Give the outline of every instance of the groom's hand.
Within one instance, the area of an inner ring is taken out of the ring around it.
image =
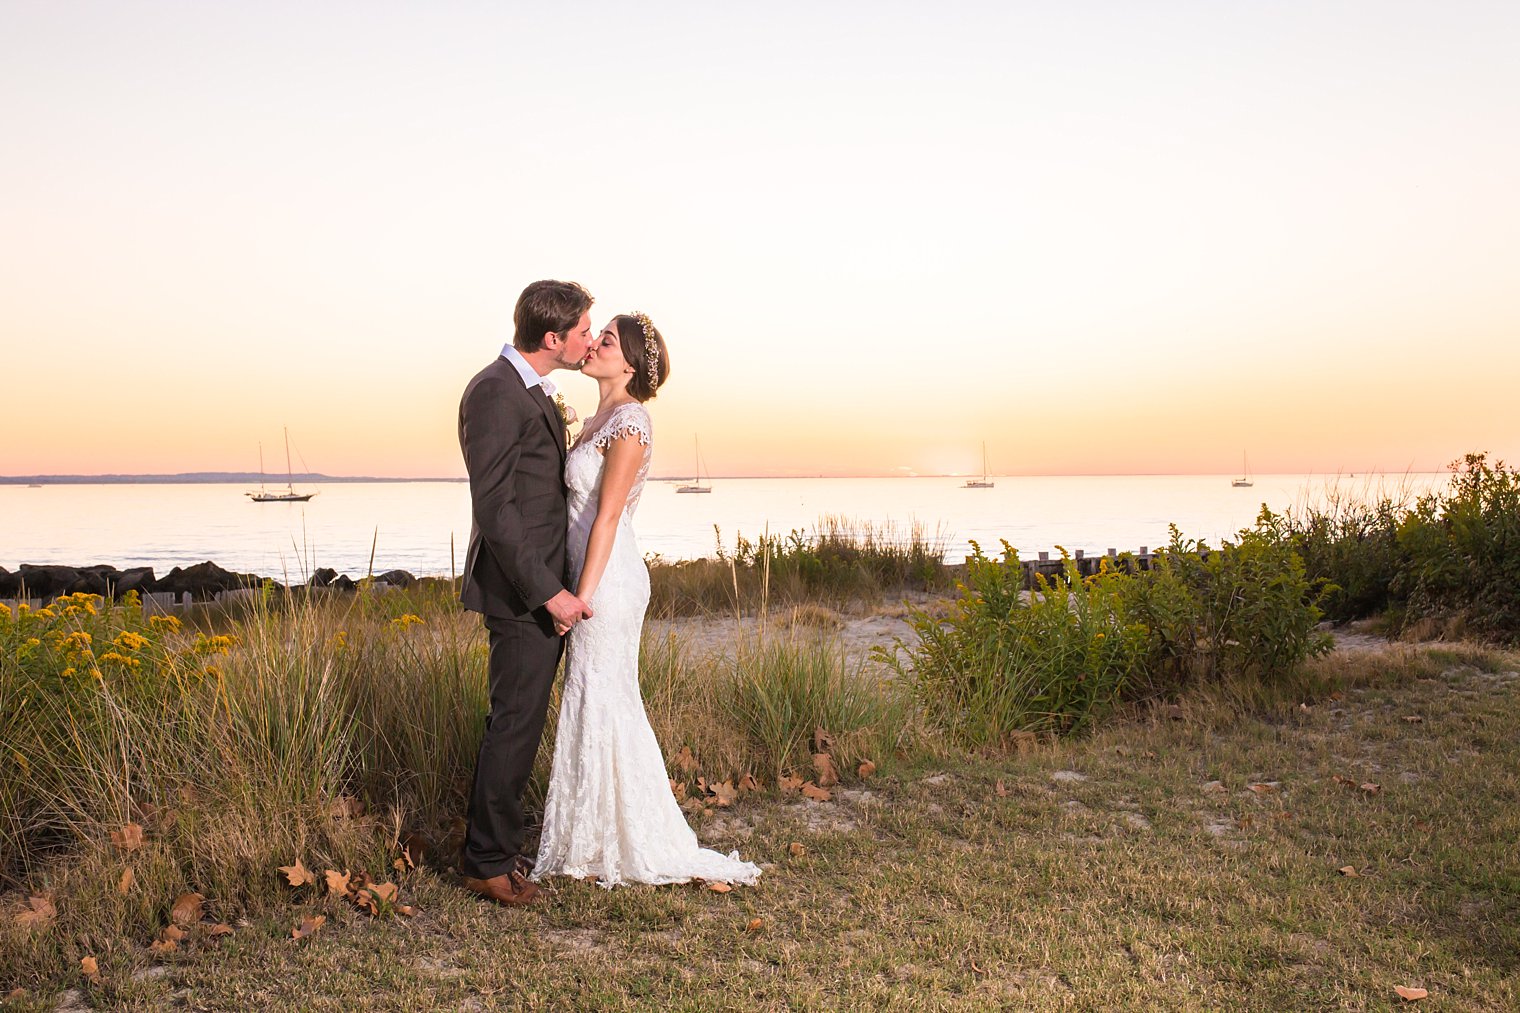
[[[556,632],[562,635],[583,618],[590,618],[593,613],[585,602],[567,590],[562,590],[544,604],[553,619]]]

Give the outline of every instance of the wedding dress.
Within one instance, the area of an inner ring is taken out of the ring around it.
[[[590,604],[595,615],[575,625],[569,637],[562,698],[541,839],[532,879],[561,875],[595,879],[605,888],[628,882],[663,884],[700,880],[753,883],[761,873],[759,866],[700,847],[671,791],[661,750],[646,715],[638,683],[639,644],[650,591],[648,570],[635,541],[631,522],[649,469],[651,424],[647,411],[637,402],[617,406],[598,430],[578,442],[565,461],[569,522],[567,545],[573,589],[584,563],[591,526],[596,516],[606,449],[613,439],[637,439],[644,456],[619,523],[610,558]]]

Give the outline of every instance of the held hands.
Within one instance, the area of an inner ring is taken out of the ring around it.
[[[553,619],[556,632],[563,637],[578,621],[594,616],[588,603],[567,590],[562,590],[544,604]]]

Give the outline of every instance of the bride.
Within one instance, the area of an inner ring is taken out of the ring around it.
[[[671,792],[661,750],[646,716],[638,684],[639,643],[650,591],[648,571],[636,543],[631,522],[648,472],[653,426],[644,405],[669,376],[669,362],[664,340],[644,313],[615,316],[592,345],[581,371],[598,382],[601,401],[565,460],[569,521],[567,548],[576,595],[591,606],[594,616],[579,622],[569,634],[564,684],[542,834],[532,879],[556,875],[595,877],[604,888],[628,882],[660,884],[700,880],[754,883],[761,871],[756,865],[700,847]]]

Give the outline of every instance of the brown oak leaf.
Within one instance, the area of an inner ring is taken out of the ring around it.
[[[864,760],[858,765],[857,770],[858,777],[863,780],[868,778],[875,774],[877,768],[875,763],[870,760]]]
[[[328,894],[335,894],[346,895],[357,886],[351,883],[352,876],[349,872],[339,873],[335,870],[329,869],[324,872]]]
[[[839,778],[830,754],[823,751],[823,753],[814,753],[812,758],[817,778],[817,783],[822,787],[830,787],[839,783]]]
[[[37,929],[46,927],[56,916],[57,912],[55,907],[49,898],[38,895],[31,895],[27,901],[27,907],[14,917],[14,921],[19,927]]]
[[[136,823],[128,823],[120,830],[110,832],[110,837],[114,846],[123,851],[132,852],[141,848],[144,842],[143,827]]]
[[[125,867],[118,881],[117,890],[119,894],[125,895],[130,891],[135,879],[135,873],[131,867]]]
[[[171,908],[171,918],[175,923],[183,925],[191,924],[201,919],[204,909],[205,897],[201,894],[193,892],[187,892],[181,894],[175,899]]]
[[[811,800],[819,802],[829,802],[832,798],[832,794],[826,789],[807,781],[802,787],[801,791],[804,796]]]
[[[1413,1002],[1426,998],[1429,994],[1427,990],[1423,988],[1417,987],[1395,986],[1395,991],[1400,997],[1406,1001]]]
[[[85,956],[80,959],[81,968],[81,972],[84,977],[92,982],[98,981],[100,975],[98,963],[97,959],[93,956]]]
[[[675,758],[674,763],[679,770],[688,774],[696,770],[698,766],[698,761],[689,746],[683,746]]]
[[[322,927],[326,920],[326,915],[315,915],[303,919],[292,931],[292,938],[296,940],[308,938]]]

